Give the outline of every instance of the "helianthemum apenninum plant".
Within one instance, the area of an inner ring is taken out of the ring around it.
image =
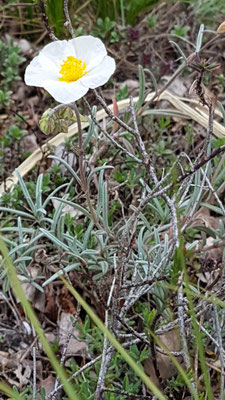
[[[94,329],[90,323],[78,326],[93,351],[87,355],[92,358],[82,367],[77,365],[72,375],[82,398],[89,399],[124,400],[129,397],[151,399],[153,395],[146,392],[146,387],[154,392],[156,398],[167,399],[168,390],[157,365],[159,353],[168,354],[168,349],[162,342],[160,351],[158,336],[173,331],[179,342],[175,329],[181,333],[180,350],[174,350],[171,357],[179,372],[187,391],[195,400],[203,398],[211,399],[209,375],[204,363],[203,347],[200,343],[201,326],[199,317],[205,305],[211,306],[200,290],[190,285],[186,276],[186,264],[201,241],[196,233],[191,243],[185,236],[188,225],[195,220],[207,190],[213,196],[221,214],[225,214],[225,210],[211,182],[217,178],[212,175],[211,160],[224,151],[225,145],[211,153],[210,136],[213,132],[213,114],[217,100],[206,103],[210,114],[208,132],[203,149],[194,157],[183,152],[166,163],[166,152],[159,156],[154,155],[150,129],[146,134],[145,119],[155,113],[172,116],[174,110],[155,110],[151,99],[145,103],[145,75],[143,69],[139,67],[139,100],[130,98],[125,115],[120,112],[114,100],[114,108],[107,105],[96,89],[106,83],[115,71],[115,60],[107,55],[106,48],[100,39],[88,35],[67,40],[57,40],[47,45],[28,66],[25,73],[26,84],[44,88],[59,104],[52,112],[66,106],[71,107],[76,113],[78,129],[78,146],[74,146],[78,160],[74,169],[64,160],[54,155],[50,156],[65,167],[73,179],[56,188],[47,196],[42,195],[43,175],[38,176],[34,198],[32,199],[21,176],[17,174],[22,191],[27,203],[26,209],[21,211],[0,207],[0,211],[18,216],[14,232],[18,232],[19,242],[9,241],[11,259],[16,263],[21,260],[24,269],[37,249],[44,244],[46,250],[57,259],[45,278],[39,277],[39,290],[53,283],[63,274],[70,283],[66,285],[95,322]],[[186,57],[177,44],[183,63],[172,77],[170,83],[187,66],[204,75],[200,54],[204,29],[202,25],[192,58]],[[163,395],[136,367],[150,355]],[[106,120],[101,124],[96,115],[96,107],[90,107],[87,91],[93,89],[93,94],[105,111]],[[84,293],[108,330],[112,331],[123,348],[112,337],[75,290],[71,289],[71,283]],[[89,128],[83,131],[76,103],[80,98],[89,113]],[[211,233],[217,242],[224,240],[224,228],[220,223],[220,229],[210,229]],[[188,346],[188,337],[192,337],[192,348],[197,349],[194,369]],[[156,79],[152,76],[155,100],[169,85],[158,91]],[[72,207],[76,212],[74,219],[65,217],[65,206]],[[201,303],[195,314],[192,300],[195,296],[201,298]],[[62,386],[57,383],[47,399],[52,400]],[[218,339],[211,342],[220,351],[222,334],[219,330]],[[99,328],[97,337],[98,343],[93,345],[91,331]],[[219,318],[215,303],[222,308],[223,303],[214,301],[213,312]],[[202,377],[197,375],[200,369],[205,381],[205,389],[199,382]],[[184,369],[180,368],[174,357],[182,358]],[[126,368],[125,359],[135,371],[136,375]],[[49,212],[51,202],[58,204],[55,210]],[[129,350],[133,360],[126,356],[122,349]],[[203,327],[205,336],[210,337],[210,333]],[[71,20],[67,21],[72,34]],[[198,351],[200,355],[200,368],[198,364]],[[9,232],[12,227],[7,227],[4,232]],[[185,118],[181,113],[175,117]],[[225,385],[221,384],[221,395]],[[26,223],[31,220],[31,227]]]

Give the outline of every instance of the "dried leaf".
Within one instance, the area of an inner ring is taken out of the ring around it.
[[[44,388],[45,389],[45,393],[46,397],[54,390],[55,381],[55,377],[54,379],[53,375],[49,375],[46,379],[42,380],[40,383],[41,388]]]
[[[32,304],[33,308],[37,309],[40,311],[44,311],[45,307],[45,294],[37,289],[32,284],[28,282],[24,283],[22,283],[24,280],[24,276],[20,275],[19,276],[18,276],[21,281],[22,285],[22,286],[27,298]],[[40,268],[36,267],[37,264],[32,264],[26,268],[32,278],[35,278],[40,275]]]
[[[216,32],[219,34],[221,34],[225,33],[225,21],[221,23],[218,28]]]
[[[160,377],[164,380],[168,379],[177,374],[177,371],[171,360],[169,356],[165,355],[158,351],[156,353],[156,360],[158,369],[160,373]],[[166,346],[169,351],[174,352],[179,352],[181,349],[181,344],[180,337],[179,333],[177,329],[174,329],[159,336],[160,341]],[[146,373],[150,377],[154,384],[160,387],[159,380],[156,374],[152,359],[150,356],[144,363],[144,369]],[[177,357],[177,361],[181,363],[183,357]]]
[[[9,354],[6,352],[0,351],[0,371],[4,371],[5,368],[9,366],[8,365],[10,361]]]
[[[71,320],[73,316],[72,314],[62,312],[59,324],[59,346],[65,346],[68,340],[68,335],[72,334],[71,335],[68,346],[67,351],[68,354],[73,355],[84,355],[85,352],[86,354],[87,347],[85,341],[76,338],[78,338],[80,334],[80,332],[73,325],[72,321]]]
[[[17,369],[14,372],[19,381],[20,385],[20,387],[24,387],[26,385],[30,382],[31,375],[32,373],[32,369],[30,365],[28,364],[25,365],[19,364]]]

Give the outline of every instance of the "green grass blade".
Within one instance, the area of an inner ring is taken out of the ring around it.
[[[22,400],[20,395],[18,394],[6,384],[2,382],[0,382],[0,392],[2,392],[7,395],[8,395],[10,400]]]
[[[44,333],[36,316],[31,306],[26,297],[20,282],[17,276],[16,271],[10,259],[6,246],[1,237],[0,238],[0,250],[2,254],[5,259],[5,263],[7,270],[9,281],[10,279],[11,286],[21,303],[26,314],[34,328],[37,335],[48,358],[56,372],[57,375],[61,382],[64,386],[64,389],[70,400],[79,400],[79,398],[76,394],[72,385],[68,383],[66,374],[63,368],[59,363],[54,354],[48,342],[45,337]]]
[[[187,290],[187,297],[189,304],[189,311],[191,316],[195,340],[199,355],[199,358],[202,372],[205,385],[205,388],[207,396],[207,400],[213,400],[213,395],[212,388],[211,386],[209,373],[207,369],[205,356],[204,345],[199,328],[197,322],[194,306],[192,298],[191,291]],[[188,278],[185,270],[184,272],[184,278],[185,284],[189,289],[189,285]]]

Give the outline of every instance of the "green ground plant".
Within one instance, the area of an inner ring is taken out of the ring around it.
[[[25,59],[19,55],[20,51],[20,48],[14,44],[12,40],[7,44],[0,40],[0,75],[1,79],[0,102],[0,110],[7,108],[10,104],[10,97],[12,93],[13,84],[17,80],[21,79],[19,75],[19,68],[20,64],[24,62]]]
[[[197,17],[201,22],[214,27],[217,25],[218,21],[218,17],[224,19],[225,15],[225,13],[223,5],[223,0],[205,0],[207,1],[201,0],[194,1],[190,0],[185,1],[185,2],[190,4],[193,8],[195,12]]]
[[[95,36],[99,37],[104,40],[107,39],[108,39],[110,43],[119,42],[120,38],[119,34],[115,31],[116,22],[109,19],[111,18],[107,17],[103,20],[103,19],[99,17],[96,22],[96,27],[93,33],[94,33]]]

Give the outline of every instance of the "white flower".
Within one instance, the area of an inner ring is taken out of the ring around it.
[[[52,42],[44,47],[38,56],[33,59],[26,69],[25,74],[25,83],[28,85],[41,87],[45,89],[60,103],[69,103],[77,100],[86,94],[89,88],[93,89],[106,83],[115,70],[115,63],[114,59],[108,56],[104,45],[100,39],[90,36],[81,36],[67,41],[65,40]]]

